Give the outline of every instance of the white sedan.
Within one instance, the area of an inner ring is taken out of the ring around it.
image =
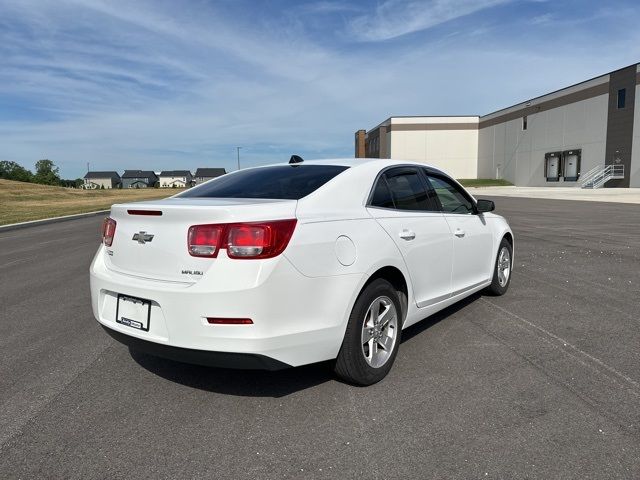
[[[242,368],[277,369],[333,359],[336,375],[354,384],[367,385],[380,381],[391,369],[399,348],[402,330],[481,289],[498,296],[507,292],[512,268],[514,237],[505,219],[493,213],[493,201],[473,199],[460,184],[438,169],[416,163],[374,159],[303,161],[296,157],[292,163],[246,169],[219,177],[168,199],[115,205],[103,226],[103,241],[90,267],[92,306],[96,319],[111,336],[135,349],[177,360],[206,365]]]

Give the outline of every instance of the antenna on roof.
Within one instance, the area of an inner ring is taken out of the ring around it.
[[[301,163],[304,161],[303,158],[297,155],[293,155],[290,157],[289,164],[294,164]]]

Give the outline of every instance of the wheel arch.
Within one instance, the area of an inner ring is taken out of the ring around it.
[[[514,243],[513,235],[510,231],[506,231],[503,235],[502,239],[503,238],[507,239],[513,249]]]
[[[400,301],[401,312],[403,323],[406,319],[408,311],[409,299],[409,284],[405,275],[400,269],[394,266],[389,265],[379,268],[371,274],[358,293],[358,297],[368,285],[377,279],[383,279],[388,281],[394,288],[398,294]]]
[[[513,234],[510,230],[506,230],[503,235],[502,238],[507,240],[511,246],[511,268],[513,272],[513,268],[515,261],[515,251],[514,238]]]

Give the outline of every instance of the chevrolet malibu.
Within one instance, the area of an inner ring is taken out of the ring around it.
[[[92,306],[96,319],[111,336],[133,349],[168,358],[203,365],[271,370],[330,360],[337,375],[352,384],[367,385],[380,381],[389,372],[400,347],[402,330],[479,290],[498,296],[508,291],[513,260],[514,237],[505,219],[493,213],[494,202],[475,199],[457,182],[441,170],[416,163],[375,159],[304,161],[294,156],[289,164],[258,167],[227,174],[167,199],[115,205],[103,225],[102,243],[90,267]]]

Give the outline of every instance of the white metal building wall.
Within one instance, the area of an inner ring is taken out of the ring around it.
[[[530,186],[574,186],[577,182],[547,182],[544,175],[545,154],[550,152],[582,149],[581,172],[585,173],[597,165],[604,164],[605,158],[608,106],[608,94],[595,97],[527,116],[527,130],[522,130],[522,117],[480,129],[479,133],[478,164],[478,174],[480,178],[495,178],[497,174],[501,177],[517,185]]]

